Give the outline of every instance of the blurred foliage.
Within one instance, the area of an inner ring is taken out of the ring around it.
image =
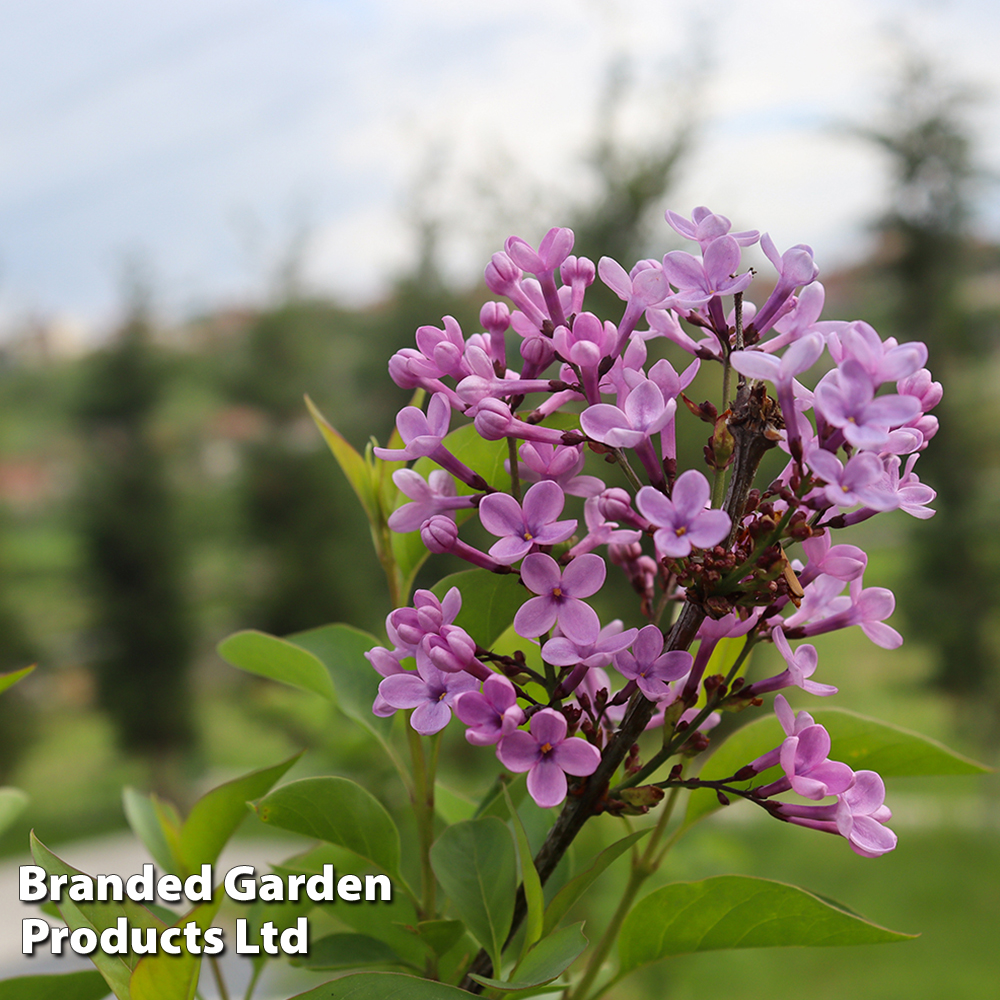
[[[998,344],[997,310],[978,310],[968,294],[968,277],[998,263],[995,249],[978,245],[970,230],[975,190],[982,177],[976,166],[973,130],[967,116],[975,95],[968,88],[945,79],[941,68],[914,54],[906,64],[881,126],[858,130],[888,154],[892,191],[890,207],[876,224],[881,246],[872,272],[886,303],[884,332],[894,333],[899,340],[923,340],[929,347],[928,367],[945,387],[944,399],[935,411],[941,426],[932,446],[921,456],[917,473],[938,492],[933,530],[913,530],[913,571],[900,595],[914,636],[929,644],[934,652],[933,682],[945,691],[983,702],[997,699],[997,649],[991,639],[1000,587],[995,539],[1000,526],[992,488],[997,469],[998,437],[989,413],[993,373],[990,359]]]
[[[83,570],[91,602],[93,636],[97,647],[94,663],[99,701],[112,718],[123,749],[157,759],[189,750],[195,742],[188,677],[194,640],[186,584],[186,544],[178,526],[164,448],[154,434],[153,417],[168,387],[169,372],[164,359],[151,342],[151,328],[141,302],[109,346],[87,358],[76,411],[85,452],[76,513],[83,545]]]

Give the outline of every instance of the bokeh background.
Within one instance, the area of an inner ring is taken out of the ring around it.
[[[124,825],[119,790],[128,783],[189,804],[205,786],[309,746],[304,773],[330,769],[382,782],[363,741],[311,698],[236,675],[213,651],[221,637],[246,626],[282,634],[339,619],[379,632],[388,602],[359,511],[302,405],[306,392],[355,445],[387,437],[404,396],[385,375],[386,358],[448,312],[477,329],[483,264],[511,232],[534,242],[553,224],[577,231],[576,253],[630,262],[680,245],[661,213],[705,204],[743,227],[769,231],[779,247],[809,242],[822,269],[830,318],[867,318],[885,335],[928,341],[932,371],[946,384],[939,437],[920,462],[920,476],[938,491],[936,518],[919,522],[899,512],[870,521],[868,583],[893,587],[905,647],[890,654],[849,633],[820,644],[823,679],[841,686],[838,704],[927,733],[992,764],[999,744],[1000,368],[1000,8],[984,0],[839,0],[835,3],[716,0],[508,0],[504,5],[454,0],[179,0],[169,6],[109,0],[44,0],[0,5],[0,673],[38,662],[36,673],[0,698],[0,780],[31,795],[23,820],[0,840],[6,867],[23,859],[29,826],[51,844],[112,842]],[[619,988],[618,997],[724,998],[787,997],[984,997],[1000,978],[1000,810],[989,778],[890,785],[900,847],[882,861],[856,859],[842,843],[743,815],[740,809],[678,846],[663,881],[734,870],[798,882],[922,939],[879,949],[712,954],[674,960]],[[16,952],[0,960],[0,977],[28,972]],[[459,736],[450,746],[458,769],[475,767]],[[611,884],[589,917],[599,926]]]

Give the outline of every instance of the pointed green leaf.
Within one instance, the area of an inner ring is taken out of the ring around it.
[[[185,935],[183,933],[176,938],[176,945],[182,949],[182,955],[172,955],[163,951],[143,957],[134,969],[130,981],[131,1000],[193,1000],[198,983],[201,966],[201,954],[189,952]],[[211,926],[225,894],[220,887],[216,891],[212,900],[202,904],[173,922],[172,926],[182,928],[193,921],[203,932]]]
[[[298,760],[304,751],[300,752],[274,766],[249,773],[212,789],[196,802],[181,830],[179,857],[186,869],[184,874],[197,873],[203,863],[214,864],[225,845],[247,814],[246,802],[264,795]]]
[[[573,904],[583,896],[597,878],[619,857],[641,839],[651,832],[651,827],[627,835],[606,848],[598,854],[589,868],[567,882],[551,901],[545,912],[543,934],[549,935]]]
[[[417,917],[413,902],[405,891],[394,892],[392,901],[380,902],[376,905],[346,905],[337,909],[337,918],[356,932],[379,939],[387,944],[408,963],[421,967],[427,959],[426,946],[412,930],[417,923]],[[286,860],[276,871],[309,874],[321,873],[324,864],[341,865],[343,856],[341,848],[325,843]],[[273,907],[281,904],[261,904],[261,921],[251,920],[251,925],[257,927],[269,917]],[[256,904],[251,910],[251,918],[255,917]]]
[[[511,624],[517,611],[530,595],[520,583],[519,577],[515,574],[498,574],[478,568],[449,575],[440,580],[431,590],[441,599],[451,587],[458,587],[462,597],[462,605],[454,624],[466,630],[476,643],[489,650],[497,639]]]
[[[0,833],[7,829],[16,819],[26,807],[29,800],[28,795],[19,789],[11,787],[0,787]]]
[[[522,956],[539,941],[542,935],[544,904],[541,882],[537,871],[524,827],[505,785],[503,789],[505,800],[511,819],[514,834],[520,873],[527,906],[526,930]]]
[[[73,973],[16,977],[0,981],[0,1000],[102,1000],[109,995],[108,985],[98,971],[85,970]]]
[[[129,900],[121,902],[71,902],[64,893],[58,907],[63,920],[73,930],[82,927],[89,927],[99,935],[103,930],[117,926],[118,917],[126,917],[130,927],[163,929],[167,926],[145,907]],[[130,952],[125,955],[109,955],[98,949],[89,957],[119,1000],[130,1000],[129,979],[140,957]],[[83,873],[69,865],[50,851],[32,833],[30,838],[32,854],[36,864],[44,868],[48,874],[79,875]]]
[[[768,880],[732,875],[664,886],[641,900],[625,919],[619,941],[622,974],[673,955],[723,949],[767,947],[857,945],[901,941],[915,936],[892,931],[867,921],[800,888]]]
[[[339,970],[389,964],[398,965],[403,964],[402,960],[391,947],[377,939],[366,935],[350,933],[335,933],[311,942],[308,955],[292,957],[289,964],[315,970]]]
[[[455,987],[446,984],[397,973],[360,973],[337,979],[304,993],[298,994],[289,1000],[468,1000],[470,994]]]
[[[511,925],[517,881],[515,849],[509,829],[498,819],[492,817],[456,824],[446,829],[431,847],[430,856],[433,869],[457,913],[480,944],[490,953],[495,970],[500,968],[500,955]]]
[[[510,980],[506,981],[472,975],[473,979],[487,986],[503,991],[517,991],[531,989],[551,982],[563,973],[587,947],[588,941],[582,932],[583,921],[562,929],[540,941],[527,953],[512,974]]]
[[[147,849],[153,859],[164,871],[173,872],[181,868],[182,864],[175,854],[171,844],[171,839],[176,845],[180,829],[174,828],[168,832],[163,821],[163,810],[157,808],[156,795],[148,795],[126,786],[122,794],[124,812],[131,829]]]
[[[274,826],[344,847],[381,868],[395,881],[404,884],[399,871],[400,851],[400,837],[394,821],[379,801],[357,783],[335,775],[300,779],[277,789],[259,801],[254,807],[262,821]]]
[[[288,640],[313,654],[323,664],[332,680],[337,705],[344,714],[364,727],[384,743],[393,726],[393,717],[381,718],[371,712],[381,678],[364,656],[364,652],[381,643],[373,635],[350,626],[337,623],[293,634]]]
[[[255,630],[244,630],[230,636],[218,645],[217,650],[220,656],[235,667],[333,700],[334,690],[329,674],[322,663],[314,654],[290,641]]]
[[[35,669],[35,664],[17,671],[6,673],[0,673],[0,693],[6,690],[29,674]]]
[[[866,717],[844,709],[821,708],[810,711],[816,722],[827,728],[832,740],[831,759],[845,762],[855,770],[871,769],[886,777],[976,774],[990,771],[988,767],[961,755],[934,740],[897,726]],[[742,767],[781,743],[785,735],[776,717],[770,715],[755,720],[735,732],[709,756],[699,775],[707,780],[719,780],[733,775]],[[721,807],[714,790],[693,790],[689,799],[685,820],[687,826]],[[776,767],[755,777],[751,782],[741,783],[744,787],[766,784],[780,774]]]
[[[445,954],[458,943],[465,930],[464,924],[458,920],[426,920],[418,923],[415,928],[421,940],[439,957]]]
[[[307,394],[305,401],[309,412],[359,500],[370,522],[373,526],[377,523],[378,505],[371,471],[361,455],[326,419]]]
[[[498,775],[493,785],[483,798],[477,807],[473,818],[481,818],[489,816],[495,816],[505,821],[510,818],[508,798],[515,808],[519,808],[527,794],[526,782],[527,774],[523,773],[512,776],[504,771]]]
[[[436,813],[449,825],[473,818],[476,811],[475,803],[436,781],[434,799]]]

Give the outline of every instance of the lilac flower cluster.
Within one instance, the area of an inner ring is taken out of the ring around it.
[[[891,592],[862,583],[868,558],[860,548],[833,540],[834,533],[882,512],[897,509],[929,518],[935,492],[920,482],[913,468],[938,426],[930,411],[942,396],[926,367],[925,345],[884,340],[865,322],[821,321],[824,294],[811,248],[800,244],[780,252],[767,234],[731,231],[729,219],[698,207],[689,219],[667,212],[669,226],[699,249],[638,261],[629,272],[607,256],[596,263],[572,255],[573,232],[552,228],[537,249],[513,236],[485,269],[486,284],[505,301],[488,302],[480,313],[483,330],[466,336],[453,318],[417,330],[416,346],[395,353],[388,368],[397,385],[429,394],[428,408],[405,407],[396,420],[403,448],[374,450],[381,459],[431,459],[438,467],[426,480],[412,468],[394,473],[402,500],[388,522],[395,531],[418,531],[430,552],[449,552],[484,570],[518,574],[526,596],[512,623],[517,636],[539,646],[544,674],[525,660],[482,649],[454,622],[462,601],[456,589],[440,600],[418,590],[413,607],[393,610],[385,625],[393,647],[370,650],[370,663],[382,676],[375,713],[409,710],[415,731],[434,735],[457,714],[472,745],[493,747],[502,765],[528,775],[528,791],[540,806],[558,805],[567,795],[568,779],[592,776],[628,708],[645,698],[651,705],[651,725],[666,726],[664,749],[644,765],[631,754],[621,783],[604,797],[603,809],[626,808],[617,793],[650,776],[670,756],[690,757],[705,748],[718,711],[758,704],[762,695],[795,687],[823,697],[837,688],[811,679],[819,664],[815,646],[793,642],[857,624],[879,646],[894,648],[903,640],[885,621],[895,609]],[[780,763],[785,777],[746,792],[781,819],[843,835],[860,854],[880,854],[894,846],[880,777],[829,760],[830,738],[804,711],[795,716],[780,694],[774,706],[787,737],[779,747],[743,768],[742,781]],[[453,410],[472,423],[482,439],[508,442],[507,480],[489,483],[447,447]],[[604,624],[589,601],[606,583],[607,559],[622,572],[640,597],[634,628],[617,620]],[[677,470],[676,420],[690,413],[712,425],[704,469]],[[721,365],[727,396],[731,371],[739,377],[736,398],[696,406],[684,393],[705,364]],[[737,670],[756,643],[772,641],[787,664],[778,675],[747,685]],[[741,262],[744,249],[758,243],[777,275],[759,307],[747,298],[757,274]],[[585,311],[586,290],[599,277],[625,304],[617,323]],[[775,445],[789,454],[783,473],[764,489],[751,483],[763,451]],[[485,552],[460,538],[458,511],[472,512],[495,541]],[[707,673],[717,645],[728,638],[742,641],[740,659],[727,676]],[[588,448],[607,457],[616,482],[582,473]],[[665,358],[649,361],[650,349],[686,352],[693,360],[680,372]],[[834,804],[801,805],[772,799],[788,791]],[[798,379],[816,365],[822,374],[811,389]],[[679,764],[658,787],[683,782]],[[566,511],[569,497],[582,503],[583,518]]]

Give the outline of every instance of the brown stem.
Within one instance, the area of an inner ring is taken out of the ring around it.
[[[545,883],[586,821],[599,811],[612,777],[652,717],[656,705],[637,692],[632,698],[622,724],[605,749],[597,770],[570,795],[535,859],[540,881]],[[723,507],[732,519],[733,527],[727,545],[731,545],[745,510],[746,501],[762,457],[776,443],[781,417],[776,402],[767,396],[762,382],[740,387],[728,426],[736,441],[732,476]],[[687,650],[707,613],[696,604],[686,603],[666,638],[664,650]],[[476,957],[459,987],[477,995],[484,988],[470,978],[472,974],[489,977],[493,970],[489,957],[483,949]],[[508,944],[526,915],[526,901],[522,886],[518,890]]]

